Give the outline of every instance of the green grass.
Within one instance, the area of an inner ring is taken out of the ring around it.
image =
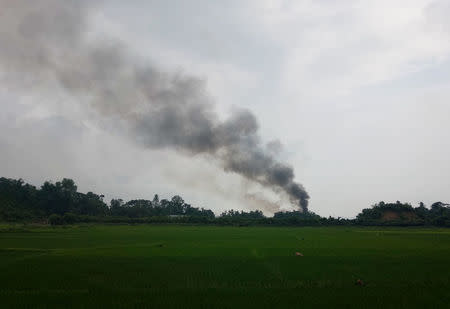
[[[0,308],[26,307],[31,308],[122,308],[163,307],[186,308],[428,308],[448,308],[450,303],[450,229],[400,228],[334,228],[330,227],[306,228],[179,226],[82,226],[65,228],[31,227],[0,225]],[[357,278],[366,282],[364,287],[355,285]],[[296,250],[303,253],[304,257],[295,257]]]

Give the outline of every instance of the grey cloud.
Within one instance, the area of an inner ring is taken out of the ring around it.
[[[250,111],[236,109],[228,120],[220,120],[208,95],[202,80],[183,74],[162,73],[156,66],[142,64],[140,60],[130,54],[118,41],[89,38],[89,18],[91,7],[80,1],[41,0],[37,1],[11,0],[0,0],[1,11],[0,28],[0,67],[7,77],[2,78],[4,83],[21,91],[27,91],[28,86],[47,87],[56,81],[71,95],[104,118],[119,119],[127,125],[129,132],[136,142],[147,147],[156,149],[165,148],[174,149],[188,155],[201,155],[210,156],[218,160],[225,171],[236,173],[275,191],[289,196],[292,202],[306,212],[309,197],[303,186],[295,182],[293,168],[277,159],[261,142],[256,118]]]

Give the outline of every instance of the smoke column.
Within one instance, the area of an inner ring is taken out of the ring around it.
[[[118,119],[126,124],[136,142],[149,148],[169,148],[188,155],[200,154],[215,157],[225,171],[236,173],[251,181],[258,183],[279,193],[288,195],[292,203],[307,211],[309,197],[302,185],[295,182],[293,169],[286,164],[278,161],[273,153],[263,146],[258,131],[258,124],[254,115],[247,110],[237,110],[225,121],[219,120],[213,105],[205,92],[204,83],[200,80],[186,75],[165,73],[151,65],[144,64],[124,50],[120,44],[111,40],[91,40],[88,24],[90,15],[93,11],[92,5],[82,0],[0,0],[0,78],[3,84],[29,91],[56,84],[83,104],[87,105],[103,117]]]

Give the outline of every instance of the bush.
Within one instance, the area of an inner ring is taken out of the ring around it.
[[[72,213],[65,213],[63,217],[63,222],[67,224],[73,224],[80,220],[78,220],[78,216]]]
[[[63,225],[64,223],[63,217],[59,215],[55,214],[51,214],[53,215],[50,215],[49,219],[49,223],[52,225]]]

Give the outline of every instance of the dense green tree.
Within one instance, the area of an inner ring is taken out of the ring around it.
[[[375,224],[390,225],[427,225],[450,226],[450,205],[442,202],[433,203],[429,210],[422,202],[415,208],[409,204],[398,201],[394,203],[379,202],[370,208],[365,209],[353,220],[332,217],[324,218],[310,211],[306,212],[295,211],[275,213],[273,217],[267,218],[260,210],[246,211],[229,210],[224,212],[217,218],[211,210],[195,207],[185,202],[181,196],[176,195],[169,199],[160,199],[156,193],[153,200],[137,199],[126,202],[120,199],[111,200],[109,207],[103,201],[104,196],[89,192],[85,194],[79,192],[75,182],[71,179],[65,178],[55,183],[47,181],[38,189],[31,185],[27,184],[21,179],[0,178],[0,220],[13,221],[38,220],[42,222],[47,221],[52,224],[70,224],[78,222],[113,222],[147,223],[158,222],[195,223],[207,223],[241,225],[259,224],[272,225],[292,225],[296,226],[311,225]]]

